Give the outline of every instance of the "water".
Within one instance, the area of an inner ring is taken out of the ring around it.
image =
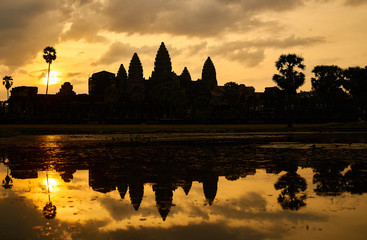
[[[367,142],[364,134],[314,134],[294,135],[270,134],[201,137],[186,135],[181,139],[177,136],[129,135],[63,135],[27,136],[1,139],[0,153],[3,161],[0,165],[0,178],[4,181],[0,193],[0,239],[198,239],[364,239],[367,234]]]

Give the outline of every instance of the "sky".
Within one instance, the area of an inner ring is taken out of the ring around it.
[[[281,54],[294,53],[304,58],[306,80],[300,90],[309,91],[311,86],[312,69],[318,65],[337,65],[343,68],[367,65],[367,0],[178,0],[136,0],[132,1],[120,0],[0,0],[0,77],[12,76],[15,86],[37,86],[40,94],[46,93],[45,78],[48,65],[42,57],[43,49],[47,46],[55,47],[58,57],[50,66],[57,76],[56,82],[49,86],[49,94],[56,94],[63,82],[71,82],[77,94],[88,93],[88,78],[94,73],[104,70],[116,73],[122,63],[127,71],[132,55],[137,52],[143,65],[144,77],[148,79],[151,75],[157,50],[163,41],[170,54],[173,70],[178,76],[186,66],[193,80],[201,79],[202,66],[209,55],[216,68],[218,84],[222,85],[231,81],[248,86],[253,86],[257,92],[263,92],[265,87],[276,86],[271,77],[276,73],[275,62]],[[0,90],[0,100],[6,100],[6,90],[4,86]]]

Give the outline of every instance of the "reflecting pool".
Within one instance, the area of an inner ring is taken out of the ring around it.
[[[230,134],[219,136],[215,134],[206,136],[190,135],[177,136],[173,135],[61,135],[25,136],[2,139],[0,147],[0,178],[2,185],[0,192],[0,239],[302,239],[364,239],[367,234],[367,139],[364,133],[304,134],[270,134]]]

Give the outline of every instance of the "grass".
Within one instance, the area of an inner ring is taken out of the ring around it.
[[[10,125],[0,125],[0,137],[7,137],[17,135],[36,135],[59,134],[106,134],[123,133],[127,134],[148,133],[217,133],[235,133],[258,132],[287,132],[286,124],[248,124],[216,125],[147,125],[143,124],[137,125],[101,125],[95,124],[91,125],[87,124],[83,125],[72,124],[68,125],[59,124],[29,125]],[[293,131],[298,132],[332,132],[343,131],[354,132],[367,131],[367,123],[363,122],[354,122],[350,123],[338,123],[316,124],[295,124]]]

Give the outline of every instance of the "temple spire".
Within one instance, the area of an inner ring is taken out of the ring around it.
[[[140,60],[137,54],[138,53],[134,53],[134,54],[130,62],[129,70],[128,73],[128,77],[129,81],[142,81],[143,79],[143,68]]]
[[[213,63],[210,57],[208,57],[204,64],[202,72],[202,80],[205,85],[209,87],[210,90],[218,86],[217,80],[216,77],[216,71]]]
[[[162,42],[156,54],[154,70],[152,74],[152,79],[158,81],[166,81],[170,79],[172,74],[172,66],[170,56],[168,51],[164,43],[165,42]]]
[[[117,73],[117,78],[123,80],[121,81],[126,81],[127,79],[127,73],[123,64],[121,64]]]
[[[123,88],[125,88],[126,83],[127,79],[127,73],[123,64],[121,64],[117,73],[116,80],[116,85],[118,89]]]
[[[185,67],[183,71],[179,77],[180,82],[180,86],[186,88],[189,86],[190,86],[191,80],[192,82],[191,76],[187,68]]]
[[[172,205],[173,197],[173,191],[174,189],[171,184],[163,183],[157,183],[157,184],[153,186],[153,190],[155,193],[156,205],[161,216],[163,221],[165,221],[170,211]]]
[[[131,203],[136,211],[138,210],[143,198],[144,192],[144,184],[142,183],[138,183],[134,182],[130,184],[129,185],[129,191],[130,199]]]
[[[218,176],[213,175],[215,174],[211,174],[207,176],[206,177],[203,182],[203,187],[204,193],[206,200],[211,206],[216,196],[217,192]]]

